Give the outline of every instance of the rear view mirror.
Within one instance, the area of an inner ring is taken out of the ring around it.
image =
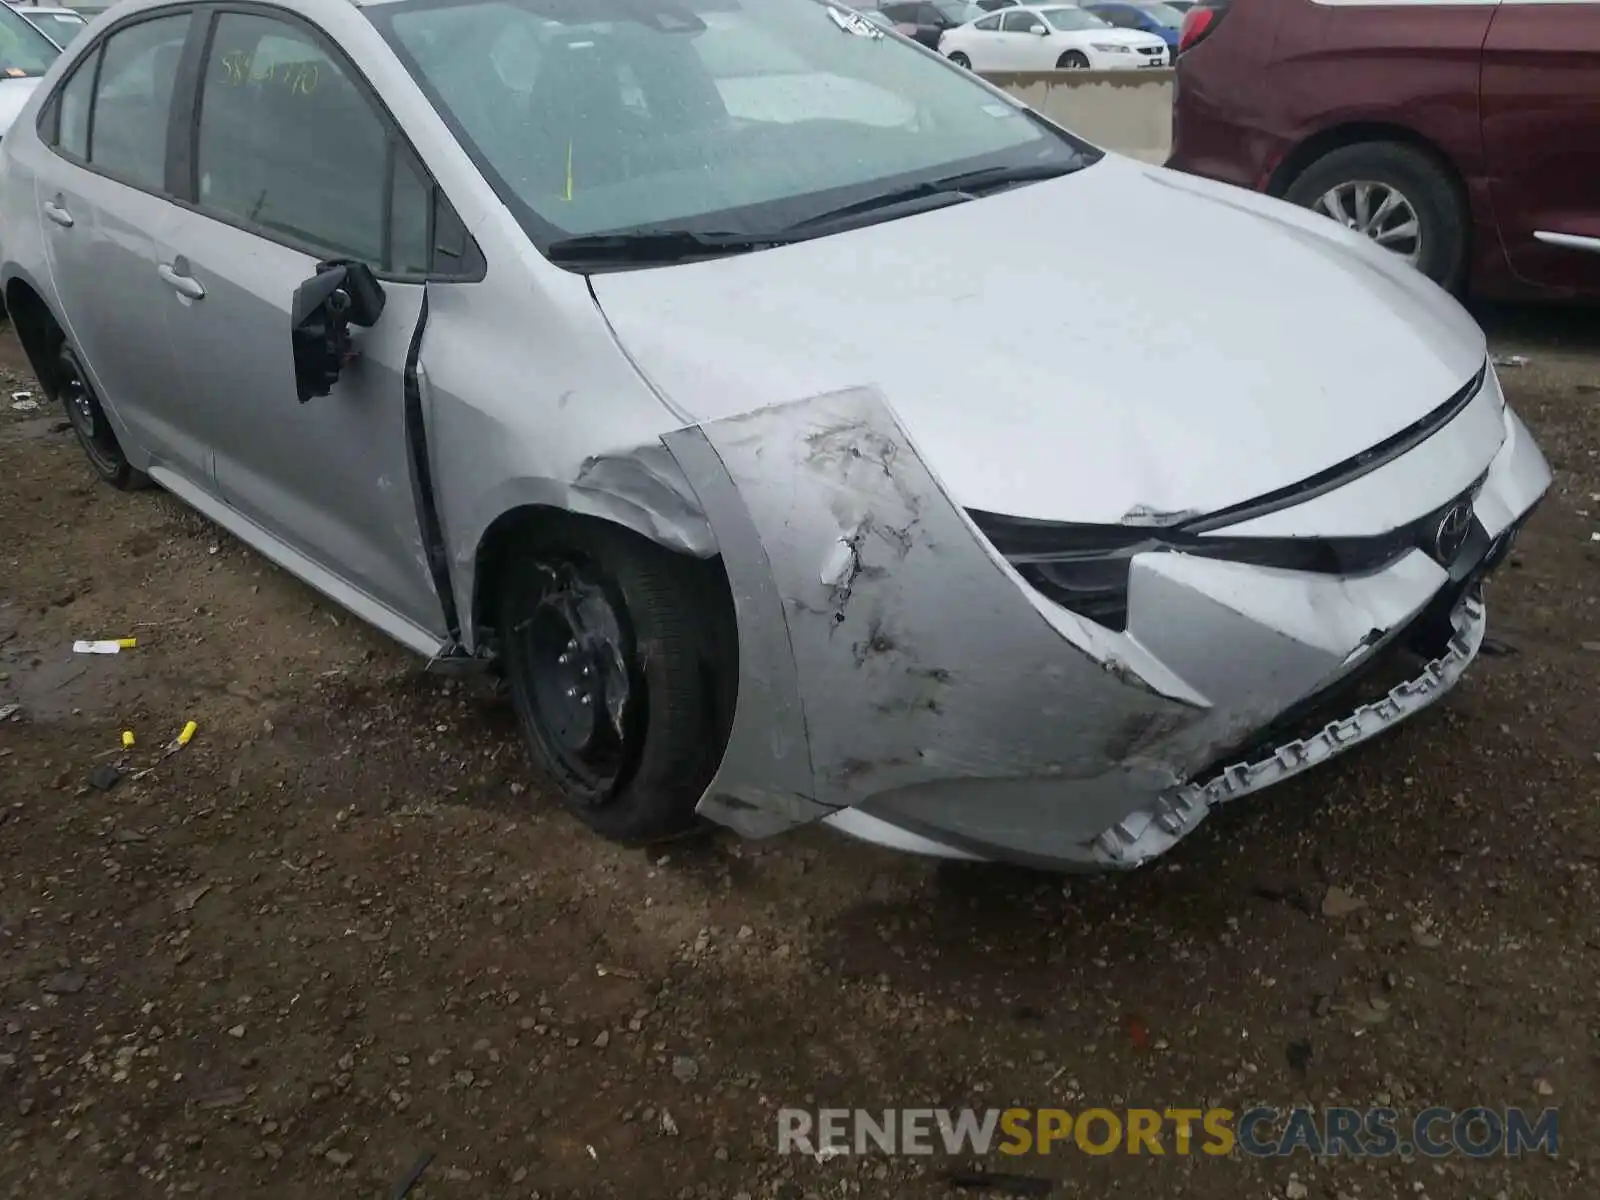
[[[301,284],[295,291],[291,308],[291,334],[297,395],[302,404],[315,397],[328,395],[345,367],[359,357],[350,339],[350,326],[371,327],[383,313],[385,294],[368,265],[357,261],[337,260],[318,264],[317,274]]]

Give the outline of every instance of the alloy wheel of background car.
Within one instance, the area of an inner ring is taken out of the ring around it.
[[[1312,204],[1313,210],[1333,219],[1356,232],[1362,233],[1414,266],[1422,259],[1424,240],[1421,223],[1410,201],[1396,188],[1378,181],[1360,180],[1342,183],[1327,191]]]
[[[1068,51],[1061,56],[1057,63],[1057,68],[1065,70],[1080,70],[1089,68],[1089,62],[1086,56],[1077,51]]]
[[[969,57],[961,52],[956,52],[949,55],[949,60],[956,65],[965,69],[971,69],[971,61]]]
[[[75,352],[69,346],[63,346],[58,354],[55,366],[55,388],[78,440],[96,473],[106,482],[119,489],[132,490],[150,486],[149,478],[129,464]]]
[[[1317,160],[1290,183],[1283,198],[1328,216],[1365,235],[1412,264],[1448,290],[1460,290],[1466,275],[1467,223],[1464,200],[1446,171],[1421,149],[1395,142],[1372,142],[1342,147]],[[1365,196],[1365,211],[1359,202]]]
[[[695,807],[721,759],[730,720],[737,658],[731,601],[708,587],[710,567],[611,525],[554,518],[555,530],[541,530],[517,543],[500,588],[498,618],[502,664],[534,772],[561,803],[603,836],[633,844],[669,839],[699,827]]]

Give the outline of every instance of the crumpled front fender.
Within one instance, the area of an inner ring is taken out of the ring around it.
[[[732,588],[738,624],[739,694],[731,735],[720,768],[699,805],[700,812],[749,836],[767,836],[885,793],[930,790],[958,782],[1048,783],[1038,802],[1061,806],[1062,784],[1081,779],[1089,786],[1059,815],[1063,834],[1086,843],[1124,813],[1128,788],[1155,793],[1180,781],[1176,768],[1146,753],[1205,717],[1206,707],[1177,682],[1089,652],[1092,632],[1074,633],[1071,614],[1048,617],[939,484],[879,391],[858,387],[672,432],[664,438],[712,525]]]

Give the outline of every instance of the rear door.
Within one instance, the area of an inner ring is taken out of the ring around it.
[[[190,304],[168,310],[168,329],[188,383],[203,400],[205,433],[215,447],[217,489],[225,502],[281,544],[361,594],[339,597],[367,619],[421,650],[417,629],[442,640],[446,632],[441,602],[426,559],[412,479],[413,461],[406,421],[406,368],[424,305],[425,278],[436,277],[432,247],[454,241],[458,268],[466,235],[404,138],[394,129],[351,63],[313,27],[289,16],[227,9],[217,12],[199,72],[199,109],[188,157],[191,205],[162,237],[162,262],[195,293]],[[376,325],[353,331],[359,358],[345,369],[329,395],[297,402],[289,314],[296,289],[330,259],[360,260],[378,271],[387,301]]]
[[[1494,213],[1512,270],[1533,285],[1600,289],[1600,3],[1556,2],[1505,2],[1497,8],[1485,43],[1481,87],[1481,119]]]
[[[46,108],[40,132],[52,151],[37,166],[36,189],[54,289],[62,309],[60,318],[124,445],[145,450],[152,466],[167,466],[204,487],[209,481],[209,452],[191,423],[187,391],[176,374],[162,316],[176,299],[160,278],[155,239],[178,215],[166,180],[174,82],[193,18],[188,10],[154,10],[120,24],[74,67]]]

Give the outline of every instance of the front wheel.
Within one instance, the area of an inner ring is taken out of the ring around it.
[[[959,51],[953,53],[948,56],[950,61],[961,68],[970,70],[972,65],[969,57],[965,54]]]
[[[1089,61],[1083,53],[1076,51],[1069,51],[1060,56],[1056,65],[1059,70],[1076,70],[1089,69]]]
[[[1424,151],[1398,142],[1370,142],[1341,147],[1316,160],[1290,183],[1283,198],[1331,218],[1368,238],[1413,265],[1449,291],[1460,290],[1467,272],[1468,220],[1464,198],[1445,169]]]
[[[512,700],[536,776],[560,802],[600,835],[627,844],[643,844],[678,836],[697,826],[696,803],[715,772],[726,742],[736,671],[731,603],[713,585],[708,565],[676,554],[624,530],[596,523],[562,522],[558,531],[531,536],[517,545],[499,597],[499,631]]]

